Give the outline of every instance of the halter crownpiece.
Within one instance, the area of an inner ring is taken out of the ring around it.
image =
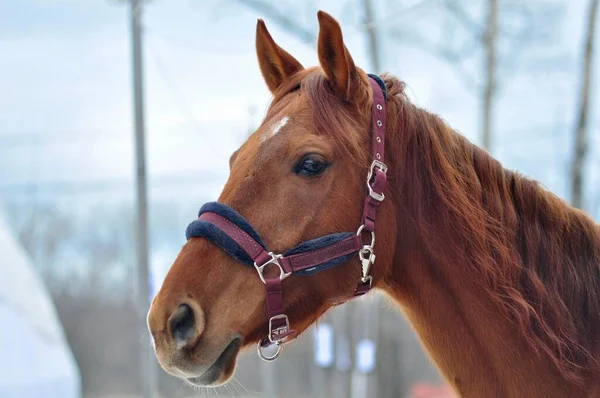
[[[387,167],[384,161],[384,155],[386,120],[386,95],[384,82],[377,75],[369,75],[369,80],[373,93],[372,116],[372,161],[366,181],[367,188],[365,196],[361,225],[356,232],[337,233],[320,237],[303,243],[282,254],[275,254],[267,249],[260,236],[246,219],[230,207],[222,203],[212,202],[202,205],[198,218],[186,228],[186,238],[199,237],[206,238],[237,260],[256,269],[259,277],[266,287],[266,306],[269,319],[267,336],[260,340],[257,347],[259,355],[263,360],[272,361],[279,357],[283,345],[293,339],[295,331],[290,328],[289,319],[284,313],[282,281],[290,275],[309,275],[346,262],[353,254],[358,253],[362,268],[362,275],[353,296],[360,296],[369,291],[372,285],[371,267],[375,261],[375,222],[378,205],[385,199],[384,192],[387,182]],[[271,265],[279,269],[279,276],[266,277],[264,270]],[[278,347],[276,353],[271,356],[266,356],[262,349],[274,344]],[[364,244],[362,236],[370,232],[370,244]]]

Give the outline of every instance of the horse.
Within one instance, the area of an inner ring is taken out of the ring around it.
[[[467,140],[436,115],[413,104],[406,95],[404,82],[387,73],[380,78],[385,96],[385,141],[387,180],[377,211],[377,239],[370,252],[348,257],[320,272],[301,275],[286,273],[276,255],[263,259],[268,269],[246,267],[217,240],[194,235],[184,244],[152,302],[147,321],[159,362],[166,372],[200,386],[225,384],[233,375],[239,351],[254,344],[265,345],[265,329],[278,345],[294,337],[277,338],[277,332],[301,334],[331,307],[353,298],[361,281],[384,293],[402,309],[437,367],[458,395],[466,397],[600,397],[600,344],[600,226],[582,211],[572,207],[534,181],[504,167],[488,153]],[[262,20],[257,23],[256,48],[261,73],[273,97],[262,124],[230,158],[230,174],[217,203],[246,221],[227,224],[250,240],[260,239],[275,253],[283,253],[302,242],[341,231],[355,231],[360,222],[365,194],[365,176],[374,169],[371,154],[376,83],[353,60],[344,43],[340,24],[328,14],[319,10],[318,67],[306,68],[273,40]],[[285,325],[274,328],[269,306],[271,290],[265,294],[265,278],[278,281]]]

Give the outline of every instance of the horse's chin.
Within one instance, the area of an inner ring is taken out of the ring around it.
[[[211,367],[202,374],[198,376],[185,379],[192,385],[204,387],[216,387],[225,384],[232,376],[234,372],[237,358],[242,344],[241,338],[237,337],[231,341],[212,365]]]

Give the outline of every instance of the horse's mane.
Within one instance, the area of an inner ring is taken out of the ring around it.
[[[587,376],[585,369],[599,370],[599,364],[595,357],[600,336],[600,228],[583,212],[573,208],[534,181],[505,168],[485,151],[477,147],[451,128],[439,117],[415,106],[406,97],[403,83],[388,74],[384,79],[387,84],[389,113],[388,132],[394,145],[391,152],[400,157],[396,166],[406,190],[402,194],[412,206],[408,211],[424,238],[424,243],[437,260],[452,266],[460,262],[469,266],[472,273],[480,278],[488,295],[516,325],[524,339],[536,352],[546,354],[566,379],[578,382]]]
[[[581,383],[589,371],[599,372],[600,364],[593,355],[599,350],[600,324],[600,228],[585,213],[573,208],[535,182],[505,168],[485,151],[477,147],[451,128],[439,117],[412,104],[406,95],[404,83],[391,75],[383,75],[387,88],[389,160],[397,175],[390,176],[401,192],[401,204],[422,237],[426,249],[440,263],[452,267],[462,263],[480,281],[487,295],[516,326],[529,346],[540,355],[546,355],[566,379]],[[311,105],[315,130],[325,134],[335,135],[337,141],[366,168],[368,163],[369,136],[357,137],[347,133],[358,124],[368,125],[370,110],[366,109],[361,120],[353,120],[351,104],[340,102],[328,88],[325,76],[317,69],[302,72],[288,82],[275,95],[272,106],[282,106],[279,101],[289,93],[301,88]]]

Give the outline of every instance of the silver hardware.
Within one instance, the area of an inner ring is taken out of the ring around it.
[[[289,320],[286,314],[282,314],[271,317],[269,321],[269,332],[268,336],[269,340],[273,343],[280,343],[286,340],[285,338],[281,340],[275,339],[274,340],[273,336],[277,337],[278,336],[287,333],[289,330]],[[286,324],[275,329],[272,329],[272,324],[273,320],[277,320],[278,319],[285,319]]]
[[[259,357],[263,360],[267,362],[272,362],[276,360],[280,355],[282,351],[283,347],[280,343],[276,343],[277,349],[277,351],[271,356],[269,356],[263,353],[262,341],[257,342],[257,349]]]
[[[272,257],[270,259],[260,266],[255,262],[254,265],[257,271],[262,282],[266,283],[264,276],[264,268],[269,264],[275,265],[279,268],[280,272],[280,277],[279,275],[280,280],[283,280],[292,274],[292,272],[286,273],[283,268],[279,262],[279,259],[283,256],[280,254],[275,254],[271,252],[267,253]]]
[[[258,342],[257,347],[258,354],[260,358],[267,362],[271,362],[277,359],[281,354],[283,346],[293,340],[290,336],[286,336],[278,340],[277,337],[290,331],[289,318],[284,313],[270,318],[269,323],[269,335]],[[269,346],[264,347],[262,342],[266,342],[267,338],[270,343],[269,347],[273,345],[277,346],[276,352],[270,356],[265,354],[263,350]],[[277,328],[273,330],[273,321],[278,319],[285,319],[285,325]]]
[[[376,140],[379,144],[381,142],[381,138],[380,137],[376,137]]]
[[[376,256],[375,255],[373,246],[369,246],[365,245],[359,252],[359,257],[361,261],[362,269],[362,275],[361,282],[364,283],[368,282],[371,283],[372,281],[372,277],[369,273],[371,265],[375,263]]]
[[[377,126],[381,127],[382,125],[382,121],[381,120],[377,120]]]
[[[373,174],[374,169],[377,168],[381,170],[384,174],[387,173],[388,169],[387,165],[379,161],[373,161],[370,167],[370,170],[368,175],[368,179],[370,180]]]
[[[386,198],[383,193],[379,194],[379,193],[373,191],[370,182],[373,176],[374,170],[376,167],[380,170],[385,174],[387,173],[388,167],[382,162],[378,160],[374,160],[371,165],[367,178],[367,185],[369,192],[370,197],[380,202]],[[380,154],[378,153],[376,158],[380,159]]]
[[[375,232],[373,231],[371,231],[371,242],[369,246],[369,247],[373,248],[375,244]],[[359,236],[360,236],[364,228],[364,224],[358,228],[356,235]]]
[[[382,110],[383,108],[381,104],[377,104],[376,107],[378,110]]]

